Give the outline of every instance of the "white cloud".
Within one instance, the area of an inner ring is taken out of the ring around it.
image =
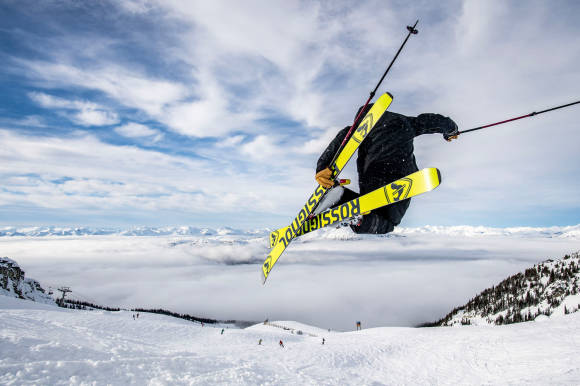
[[[273,160],[275,156],[284,157],[284,151],[269,137],[264,135],[260,135],[255,138],[251,141],[242,145],[241,148],[241,152],[246,155],[257,160]]]
[[[245,138],[245,136],[241,135],[235,135],[237,136],[227,137],[215,145],[219,148],[223,148],[236,147],[241,144],[241,143]]]
[[[156,142],[160,140],[163,136],[163,134],[157,130],[141,124],[133,122],[117,127],[113,130],[119,134],[126,137],[131,138],[153,137],[153,141]]]
[[[82,68],[69,64],[22,60],[18,61],[29,70],[29,75],[44,82],[46,87],[61,87],[65,85],[77,86],[102,91],[122,105],[139,109],[153,116],[161,115],[165,107],[182,99],[189,95],[185,85],[174,82],[147,77],[136,70],[122,67],[116,64],[106,63],[103,67],[93,68]]]
[[[281,186],[262,171],[261,167],[235,168],[229,162],[236,162],[237,158],[220,160],[221,152],[205,160],[195,160],[180,156],[174,156],[150,150],[144,150],[131,146],[117,146],[104,143],[89,134],[80,132],[68,138],[24,136],[0,129],[0,177],[4,182],[5,189],[0,191],[0,204],[6,208],[20,206],[60,209],[62,213],[74,214],[78,209],[93,212],[126,210],[132,208],[152,214],[159,210],[174,211],[209,217],[216,214],[235,213],[244,213],[247,222],[248,213],[276,210],[293,204],[293,185]]]
[[[85,109],[80,111],[73,115],[73,121],[83,126],[99,126],[110,125],[118,123],[119,119],[116,113],[106,111],[89,109]]]
[[[38,92],[32,92],[28,94],[30,98],[44,108],[53,109],[61,109],[74,111],[65,114],[70,120],[83,126],[102,126],[115,124],[119,122],[118,115],[102,106],[92,102],[75,100],[70,100]]]
[[[342,128],[331,127],[323,132],[319,137],[306,141],[304,144],[295,148],[296,152],[304,154],[311,154],[320,155],[324,151],[331,141],[335,138],[338,133]]]

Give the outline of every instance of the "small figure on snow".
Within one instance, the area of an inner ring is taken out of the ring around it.
[[[224,330],[222,327],[221,334],[222,336],[224,334]]]
[[[258,345],[262,345],[262,339],[259,339]]]
[[[279,346],[282,348],[284,348],[284,345],[281,339],[279,342]]]
[[[322,345],[326,344],[325,343],[325,338],[322,338]]]
[[[362,322],[358,321],[356,323],[356,328],[357,332],[358,330],[362,330],[361,323]]]
[[[454,121],[447,117],[437,114],[425,113],[414,118],[391,112],[385,111],[358,149],[357,169],[359,176],[359,193],[343,187],[335,187],[344,190],[339,200],[333,207],[347,202],[419,170],[413,152],[413,141],[414,137],[424,134],[442,133],[445,140],[450,141],[458,137],[458,128]],[[406,199],[399,202],[374,210],[364,215],[357,225],[351,225],[351,229],[356,233],[385,234],[393,231],[395,226],[399,225],[410,203],[410,199]],[[315,180],[324,187],[329,188],[334,185],[330,163],[351,127],[347,126],[337,134],[320,157],[317,163]],[[369,104],[360,117],[365,116],[373,105]]]

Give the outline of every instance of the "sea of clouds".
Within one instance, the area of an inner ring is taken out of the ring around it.
[[[366,326],[411,326],[440,318],[456,306],[463,304],[482,290],[521,270],[548,258],[557,258],[580,249],[580,225],[569,227],[530,228],[440,227],[400,228],[392,234],[375,236],[354,234],[348,228],[324,229],[295,240],[278,262],[264,287],[260,279],[261,264],[267,253],[267,230],[247,231],[224,228],[218,230],[182,227],[168,228],[138,228],[105,232],[88,228],[25,228],[5,227],[0,230],[0,254],[16,260],[29,277],[39,280],[45,287],[71,286],[73,297],[110,306],[160,308],[212,318],[260,321],[268,318],[272,320],[295,320],[326,328],[350,330],[359,319]]]

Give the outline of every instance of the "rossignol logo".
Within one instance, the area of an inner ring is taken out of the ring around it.
[[[325,188],[319,185],[314,192],[305,205],[300,211],[296,218],[293,221],[290,226],[286,227],[283,233],[276,231],[272,233],[270,237],[271,247],[273,247],[280,243],[284,244],[284,250],[293,238],[300,233],[302,225],[307,222],[308,217],[318,202],[319,202],[326,190]],[[281,254],[283,250],[279,252]]]
[[[266,277],[269,272],[271,268],[271,259],[272,259],[271,255],[268,255],[263,265],[263,271]]]
[[[403,200],[407,198],[411,188],[413,181],[408,178],[403,178],[390,184],[385,186],[384,191],[385,189],[385,195],[388,203],[392,203],[397,202]]]
[[[357,215],[360,214],[360,203],[358,198],[322,213],[305,223],[301,232],[310,232],[318,229]]]
[[[279,231],[275,231],[270,234],[270,247],[272,247],[276,245],[279,237]]]
[[[356,142],[361,143],[367,135],[370,130],[373,126],[373,115],[372,113],[368,113],[364,120],[360,123],[352,137]]]

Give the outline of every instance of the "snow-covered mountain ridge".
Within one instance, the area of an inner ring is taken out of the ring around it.
[[[497,285],[487,289],[463,306],[455,309],[436,324],[443,326],[464,325],[500,325],[534,320],[548,316],[557,316],[576,312],[580,310],[580,252],[576,252],[559,260],[547,260],[521,272],[511,276],[501,282]]]
[[[214,236],[237,235],[265,235],[270,231],[265,229],[259,230],[241,230],[225,227],[214,229],[185,226],[177,227],[137,227],[128,229],[106,228],[76,227],[43,226],[39,227],[16,227],[9,226],[5,227],[0,227],[0,237],[16,237],[20,236],[33,237],[60,236],[104,236],[108,235],[129,236]]]
[[[55,303],[53,299],[49,296],[36,280],[29,278],[25,278],[25,273],[14,260],[12,260],[6,257],[0,257],[0,295],[2,295],[35,301],[37,302],[54,305]]]
[[[259,229],[247,230],[224,227],[214,229],[188,226],[168,227],[137,227],[128,229],[108,228],[74,227],[45,226],[37,227],[22,227],[6,226],[0,228],[0,237],[16,237],[20,236],[33,237],[60,236],[103,236],[107,235],[132,236],[267,236],[271,229]],[[500,228],[477,226],[433,226],[429,225],[421,227],[399,227],[387,237],[427,234],[471,237],[502,236],[560,238],[580,238],[580,224],[572,226],[537,227],[514,227]],[[309,234],[305,238],[316,237],[343,240],[361,238],[347,228],[341,228],[329,227]],[[379,236],[366,235],[362,237],[385,237],[385,235]]]

